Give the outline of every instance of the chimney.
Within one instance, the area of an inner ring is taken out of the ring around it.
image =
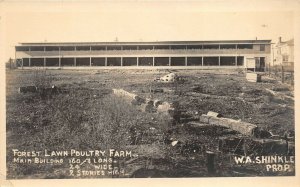
[[[278,43],[282,43],[282,37],[279,37],[278,39]]]

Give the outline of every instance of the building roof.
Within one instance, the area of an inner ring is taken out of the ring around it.
[[[291,39],[285,42],[289,45],[294,45],[294,39]]]
[[[282,46],[286,45],[293,46],[294,44],[294,39],[291,39],[289,40],[275,44],[278,46]]]
[[[193,45],[214,44],[270,44],[272,40],[216,40],[214,41],[164,41],[144,42],[51,42],[31,43],[20,43],[21,46],[74,46],[95,45]]]

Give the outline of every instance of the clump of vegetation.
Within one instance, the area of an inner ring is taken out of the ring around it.
[[[51,87],[53,83],[53,76],[49,73],[48,73],[46,69],[36,69],[35,71],[34,69],[32,80],[31,80],[34,86],[41,88]]]

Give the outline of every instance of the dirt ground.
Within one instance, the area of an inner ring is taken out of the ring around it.
[[[81,149],[94,149],[100,146],[125,146],[130,147],[140,154],[139,158],[133,162],[129,160],[123,160],[130,177],[202,177],[209,176],[206,171],[205,150],[217,151],[218,132],[214,129],[210,132],[203,133],[185,128],[185,124],[190,121],[198,121],[200,115],[212,111],[220,113],[225,117],[251,123],[282,137],[287,130],[294,130],[294,109],[293,88],[267,76],[267,74],[262,76],[262,81],[255,83],[247,81],[243,70],[101,70],[48,70],[39,75],[36,70],[7,70],[6,76],[7,144],[7,165],[9,178],[68,178],[65,171],[61,171],[58,166],[49,166],[39,165],[29,166],[12,163],[12,149],[27,150],[49,149],[58,150],[74,148]],[[118,104],[123,101],[109,99],[112,89],[118,88],[136,94],[144,98],[148,98],[171,102],[178,102],[180,110],[184,116],[180,123],[170,127],[162,116],[140,111],[127,103]],[[231,154],[221,154],[217,153],[216,176],[246,176],[287,175],[280,173],[267,173],[262,171],[260,167],[255,165],[236,166],[230,158]],[[66,92],[44,98],[34,93],[22,94],[18,92],[18,87],[36,85],[41,76],[50,84],[56,86]],[[171,71],[180,77],[180,80],[174,83],[163,83],[155,81],[155,78],[165,75]],[[139,140],[125,142],[124,138],[133,130],[136,137],[142,133]],[[171,146],[169,141],[178,140],[188,146],[178,148]],[[99,125],[101,121],[112,125],[104,129],[111,128],[108,132],[103,130]],[[121,125],[116,126],[111,120],[117,121]],[[108,139],[112,134],[115,139]],[[164,135],[168,134],[167,141]],[[154,90],[164,90],[158,92]]]

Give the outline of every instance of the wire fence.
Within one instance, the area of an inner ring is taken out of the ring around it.
[[[266,74],[267,72],[269,76],[278,80],[282,82],[283,83],[288,84],[292,86],[294,86],[294,66],[292,65],[274,65],[276,66],[267,67],[266,70]]]

